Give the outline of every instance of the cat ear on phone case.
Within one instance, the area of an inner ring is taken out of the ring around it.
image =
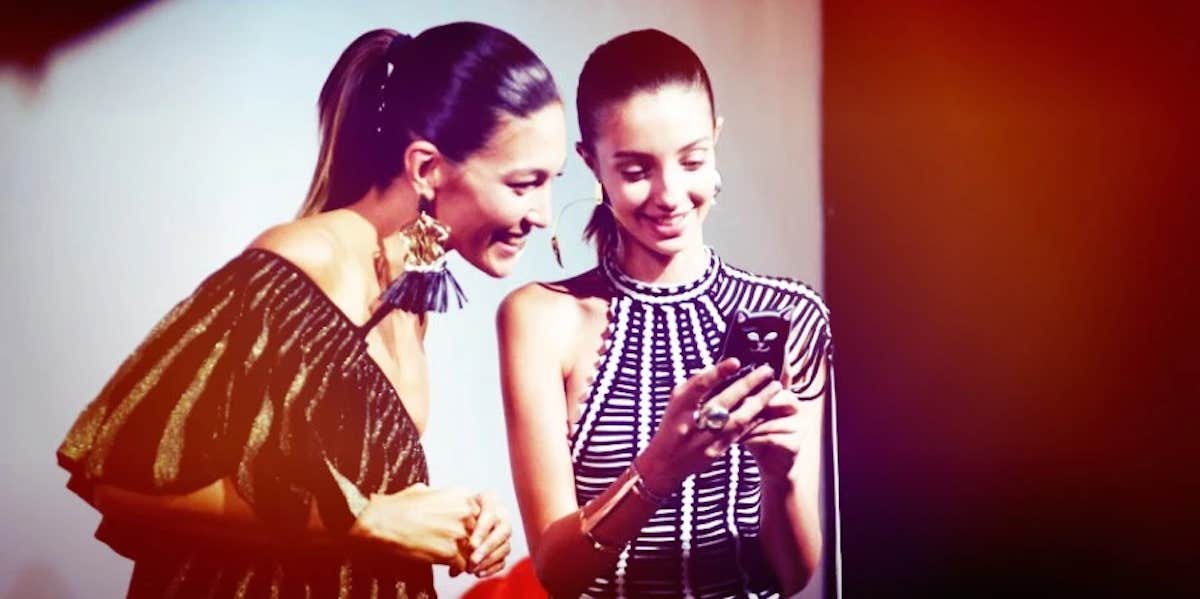
[[[781,375],[784,363],[785,345],[791,324],[790,318],[784,316],[790,312],[790,307],[782,310],[762,310],[754,311],[738,308],[731,318],[722,347],[721,360],[729,358],[737,358],[742,367],[717,387],[717,392],[725,388],[728,384],[746,374],[758,366],[765,364],[773,368],[777,376]]]
[[[764,315],[774,312],[781,318],[789,322],[793,320],[799,306],[794,304],[775,310],[766,310],[756,313]],[[752,313],[744,308],[737,308],[733,319],[736,324],[744,323],[748,319]]]

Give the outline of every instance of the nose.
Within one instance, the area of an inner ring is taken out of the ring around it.
[[[525,219],[530,225],[541,228],[547,227],[550,221],[551,203],[551,196],[549,184],[537,193],[534,194],[533,203]]]
[[[681,210],[688,202],[688,194],[684,174],[680,168],[664,168],[659,171],[654,191],[651,195],[651,203],[666,214],[672,214]]]

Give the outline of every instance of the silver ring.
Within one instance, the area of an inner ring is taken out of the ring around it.
[[[729,411],[724,407],[711,402],[700,408],[694,412],[694,419],[696,423],[700,428],[711,431],[718,431],[724,428],[729,419],[730,415]]]

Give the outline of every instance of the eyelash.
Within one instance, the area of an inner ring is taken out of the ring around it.
[[[621,173],[622,177],[628,182],[636,182],[642,180],[647,176],[647,172],[643,168],[638,170],[622,170]]]
[[[525,181],[511,182],[507,185],[519,195],[531,190],[539,188],[549,183],[549,177],[539,177],[533,180]]]
[[[648,177],[648,169],[640,168],[636,170],[621,170],[619,174],[628,182],[636,182]],[[694,171],[703,167],[706,162],[703,158],[699,160],[692,160],[682,161],[681,164],[687,171]]]

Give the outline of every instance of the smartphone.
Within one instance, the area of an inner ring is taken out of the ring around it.
[[[731,384],[763,364],[769,365],[773,368],[777,378],[782,376],[786,344],[790,325],[790,307],[778,310],[750,311],[739,308],[729,322],[723,343],[720,361],[730,358],[737,358],[741,366],[738,371],[727,377],[713,389],[711,395],[718,394]],[[770,381],[752,391],[756,393]]]

